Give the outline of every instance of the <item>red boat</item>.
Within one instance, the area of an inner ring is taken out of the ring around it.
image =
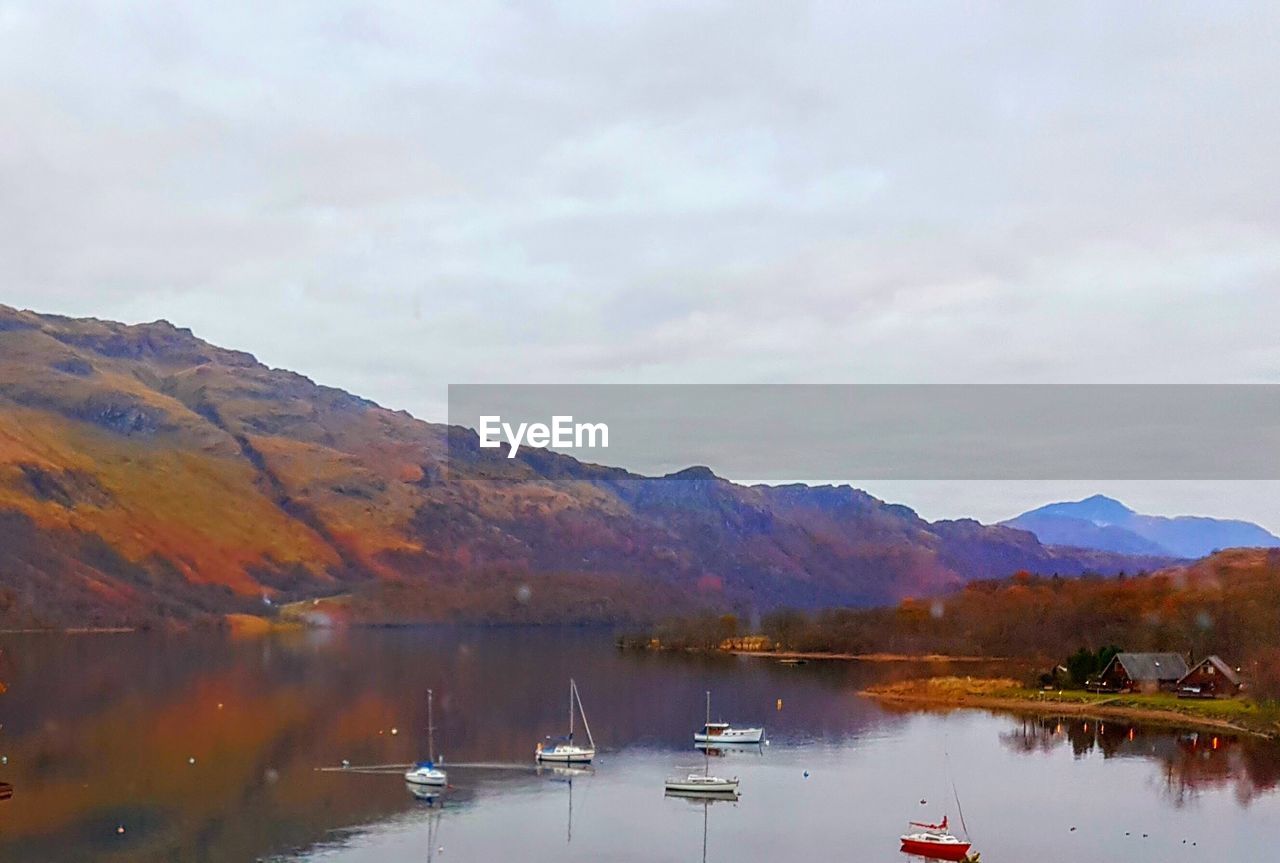
[[[909,826],[921,830],[901,836],[901,851],[931,858],[952,861],[961,861],[965,859],[971,847],[971,843],[960,839],[950,833],[948,829],[948,820],[945,815],[940,824],[930,824],[918,822],[909,822]]]

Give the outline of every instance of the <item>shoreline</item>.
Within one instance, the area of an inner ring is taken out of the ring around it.
[[[887,663],[894,662],[961,663],[1016,662],[1008,657],[935,654],[903,654],[879,652],[858,654],[845,653],[783,651],[732,649],[721,651],[730,655],[788,660],[839,661],[875,662]]]
[[[978,709],[1038,715],[1069,716],[1126,720],[1150,724],[1236,733],[1271,740],[1280,739],[1280,720],[1268,713],[1257,717],[1256,725],[1206,713],[1211,708],[1246,704],[1240,701],[1182,701],[1187,709],[1172,709],[1155,702],[1144,704],[1141,700],[1160,698],[1141,694],[1126,694],[1091,700],[1082,693],[1074,693],[1068,698],[1054,698],[1055,693],[1003,686],[1013,681],[976,679],[961,682],[958,688],[953,682],[959,679],[932,679],[869,687],[858,694],[885,703],[925,708]]]
[[[0,629],[0,635],[19,634],[48,634],[71,635],[96,634],[120,634],[138,632],[137,627],[47,627],[45,628],[22,628]]]

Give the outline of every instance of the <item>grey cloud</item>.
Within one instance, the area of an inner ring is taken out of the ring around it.
[[[1280,140],[1280,11],[1266,3],[1122,5],[739,3],[243,3],[161,8],[0,0],[0,282],[4,302],[45,310],[135,320],[169,318],[209,338],[427,418],[439,419],[448,381],[1275,381],[1280,373],[1273,322],[1280,316],[1280,162],[1273,157]]]

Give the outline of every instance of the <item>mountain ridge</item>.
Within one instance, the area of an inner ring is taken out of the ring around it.
[[[697,605],[757,609],[879,604],[952,590],[975,578],[998,577],[1022,569],[1069,574],[1156,568],[1169,559],[1046,547],[1027,531],[964,520],[928,523],[911,510],[846,486],[741,486],[696,465],[666,478],[652,478],[542,450],[522,450],[514,460],[480,448],[474,430],[427,423],[287,370],[268,368],[250,354],[210,344],[166,321],[135,325],[46,315],[0,306],[0,626],[189,625],[245,614],[271,615],[280,604],[353,593],[365,619],[458,619],[563,622],[630,620]]]
[[[1280,538],[1258,525],[1244,520],[1214,518],[1202,516],[1158,516],[1139,513],[1118,501],[1100,493],[1078,501],[1055,502],[1026,512],[999,523],[1033,532],[1042,542],[1123,553],[1166,555],[1187,558],[1200,558],[1222,549],[1245,547],[1265,548],[1280,547]]]

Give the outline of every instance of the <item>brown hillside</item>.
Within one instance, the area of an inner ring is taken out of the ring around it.
[[[777,646],[793,651],[856,654],[874,653],[1027,656],[1058,659],[1081,646],[1095,651],[1112,644],[1131,651],[1170,651],[1197,657],[1218,653],[1236,663],[1253,661],[1269,666],[1266,674],[1251,670],[1256,684],[1269,680],[1270,691],[1280,692],[1280,668],[1272,658],[1280,648],[1280,549],[1232,549],[1189,563],[1137,577],[1068,579],[1018,574],[1011,579],[972,582],[953,594],[929,600],[906,600],[891,608],[830,610],[811,615],[779,614],[764,618],[764,631]],[[672,645],[701,638],[709,626],[705,621],[689,620],[670,625],[664,639]]]
[[[473,433],[419,421],[290,372],[266,367],[245,353],[215,347],[166,322],[136,325],[35,314],[0,306],[0,624],[8,626],[147,624],[215,619],[229,612],[262,612],[275,603],[356,591],[363,619],[378,618],[377,603],[392,595],[401,606],[385,616],[399,620],[410,607],[427,617],[486,617],[483,597],[498,595],[497,584],[547,586],[555,596],[598,592],[587,618],[622,619],[670,612],[672,603],[768,608],[782,605],[871,604],[957,588],[974,577],[1001,577],[1021,568],[1070,574],[1160,565],[1163,561],[1041,546],[1029,532],[962,521],[931,523],[849,487],[742,487],[698,468],[667,479],[649,479],[535,450],[512,462],[477,450]],[[446,434],[465,455],[445,471]],[[468,577],[485,588],[464,597]],[[566,619],[583,620],[582,607],[566,610]],[[513,617],[494,600],[493,618]],[[498,476],[505,481],[458,481]]]

